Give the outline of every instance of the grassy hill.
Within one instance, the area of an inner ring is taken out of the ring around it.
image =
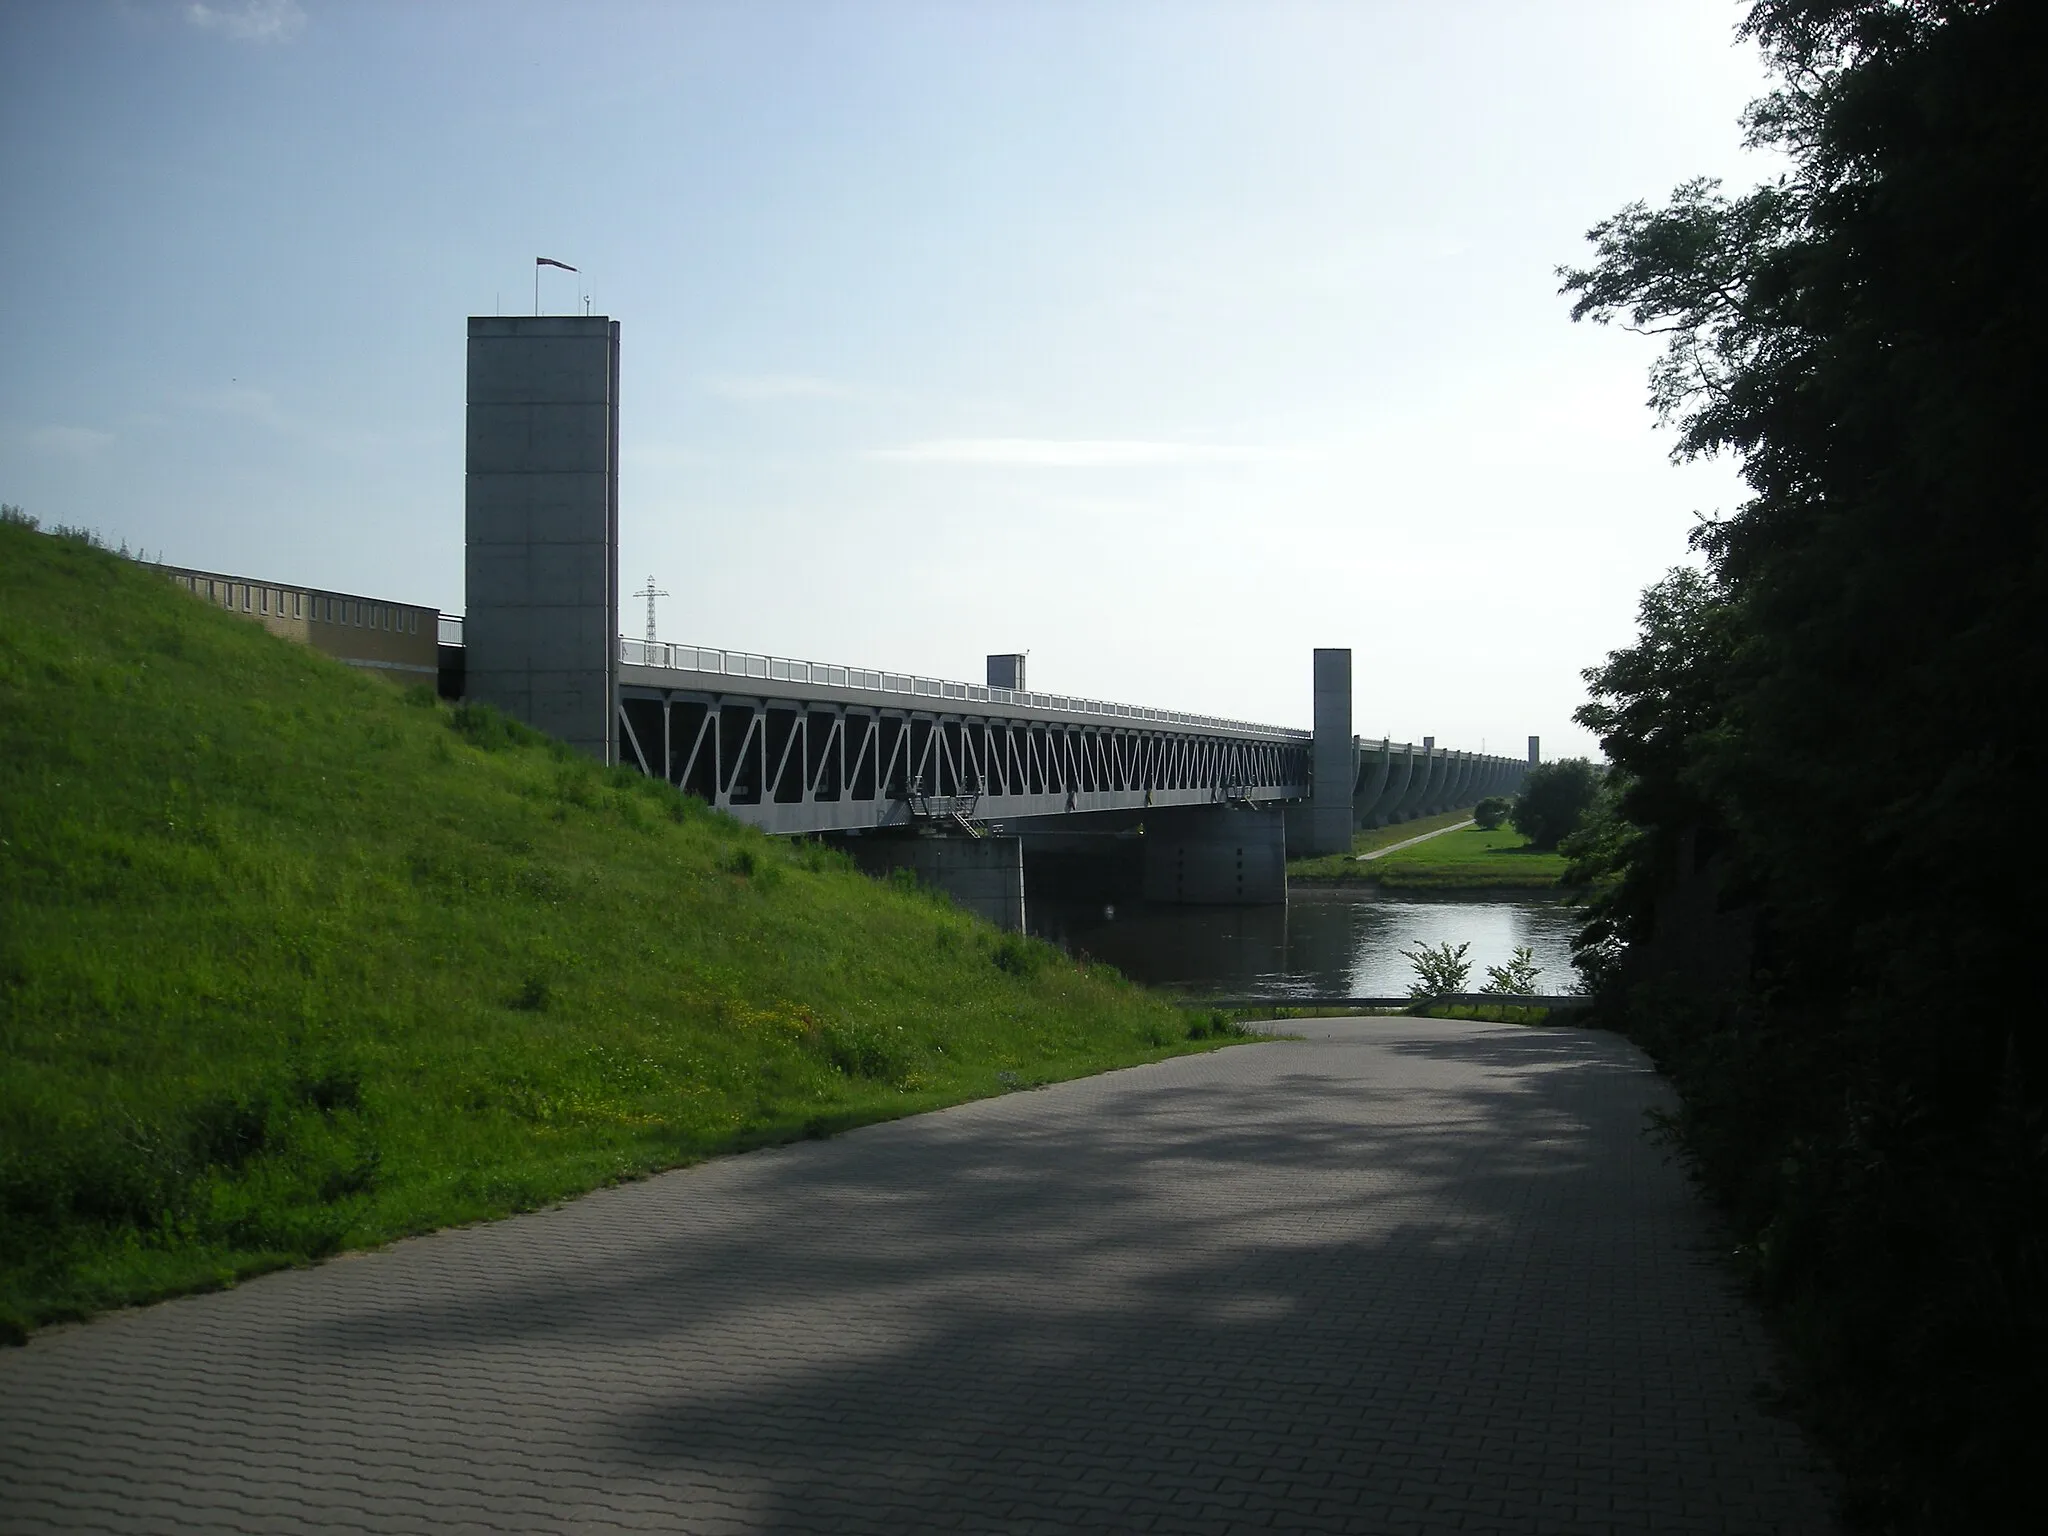
[[[1197,1048],[1226,1026],[1189,1018],[1110,973],[986,926],[924,891],[870,881],[823,847],[773,841],[634,773],[604,770],[483,709],[451,709],[277,639],[84,542],[0,524],[0,1331],[172,1293],[453,1222],[489,1217],[688,1160]]]

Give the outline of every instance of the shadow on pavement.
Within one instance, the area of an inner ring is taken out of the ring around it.
[[[1642,1138],[1643,1112],[1663,1091],[1638,1054],[1615,1037],[1570,1030],[1364,1021],[1344,1039],[1252,1046],[977,1105],[649,1181],[523,1223],[525,1245],[552,1229],[558,1254],[543,1266],[527,1255],[488,1286],[364,1308],[313,1329],[304,1346],[354,1362],[530,1358],[529,1376],[593,1381],[593,1408],[567,1432],[606,1475],[651,1487],[722,1490],[751,1530],[1128,1525],[1147,1516],[1175,1529],[1288,1528],[1637,1530],[1688,1519],[1687,1530],[1825,1529],[1797,1437],[1749,1404],[1763,1362],[1753,1329],[1701,1250],[1706,1229],[1681,1179]]]

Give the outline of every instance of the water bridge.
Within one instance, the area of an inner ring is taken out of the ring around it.
[[[618,323],[605,317],[473,317],[469,323],[466,513],[467,614],[462,624],[461,689],[601,758],[659,775],[723,811],[772,833],[835,836],[872,868],[907,867],[1005,923],[1022,922],[1022,836],[1048,830],[1144,828],[1146,893],[1157,901],[1284,901],[1287,854],[1348,851],[1353,829],[1461,806],[1517,787],[1529,761],[1353,736],[1350,651],[1315,651],[1313,726],[1302,729],[1028,690],[1020,656],[992,657],[984,684],[621,637],[618,552]]]

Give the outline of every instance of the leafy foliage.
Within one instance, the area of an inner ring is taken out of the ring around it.
[[[1542,969],[1535,965],[1533,949],[1526,946],[1519,946],[1514,949],[1511,960],[1505,966],[1489,966],[1487,970],[1488,982],[1481,990],[1483,994],[1499,996],[1527,996],[1535,993]]]
[[[1784,154],[1789,173],[1740,197],[1695,180],[1657,209],[1636,203],[1593,229],[1594,264],[1561,273],[1575,315],[1663,336],[1650,402],[1676,432],[1675,456],[1736,455],[1751,496],[1694,533],[1706,569],[1676,571],[1644,596],[1639,640],[1587,674],[1595,699],[1581,713],[1617,770],[1607,796],[1568,843],[1577,876],[1604,892],[1579,952],[1589,978],[1679,1082],[1681,1145],[1733,1217],[1754,1273],[1799,1347],[1811,1417],[1846,1464],[1855,1518],[1895,1530],[2005,1530],[2030,1500],[2031,1391],[2048,1363],[2048,1036],[2002,992],[2014,958],[2038,952],[2048,921],[2040,894],[2002,887],[1958,851],[1989,846],[2008,805],[2032,797],[2048,755],[2048,728],[2028,701],[2048,690],[2048,500],[2038,468],[2039,360],[2048,344],[2037,231],[2048,202],[2048,7],[2016,0],[1758,0],[1744,22],[1779,83],[1744,119],[1751,142]],[[1670,959],[1707,926],[1741,920],[1755,935],[1747,983],[1721,1006],[1671,982]],[[1680,898],[1716,891],[1718,912]]]
[[[1495,830],[1506,821],[1512,808],[1512,800],[1502,796],[1488,796],[1478,801],[1473,811],[1473,819],[1476,825],[1483,830]]]
[[[1584,813],[1593,803],[1599,784],[1599,771],[1587,759],[1575,758],[1542,764],[1528,772],[1510,813],[1514,827],[1538,849],[1552,851],[1577,828]]]
[[[1471,971],[1471,962],[1465,959],[1470,943],[1453,946],[1447,939],[1435,946],[1419,945],[1415,950],[1399,950],[1402,957],[1409,960],[1417,978],[1410,986],[1409,996],[1419,999],[1431,999],[1461,992]]]

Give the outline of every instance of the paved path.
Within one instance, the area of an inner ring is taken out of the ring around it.
[[[1709,1234],[1680,1177],[1639,1134],[1658,1080],[1611,1035],[1405,1019],[1289,1024],[1314,1038],[1234,1048],[690,1169],[540,1212],[49,1334],[0,1356],[0,1528],[7,1530],[971,1531],[1818,1532],[1828,1529],[1821,1486],[1793,1430],[1752,1404],[1767,1363],[1759,1335],[1708,1256]]]
[[[1361,854],[1353,856],[1356,861],[1370,861],[1449,833],[1477,825],[1473,819],[1467,819],[1462,821]]]

